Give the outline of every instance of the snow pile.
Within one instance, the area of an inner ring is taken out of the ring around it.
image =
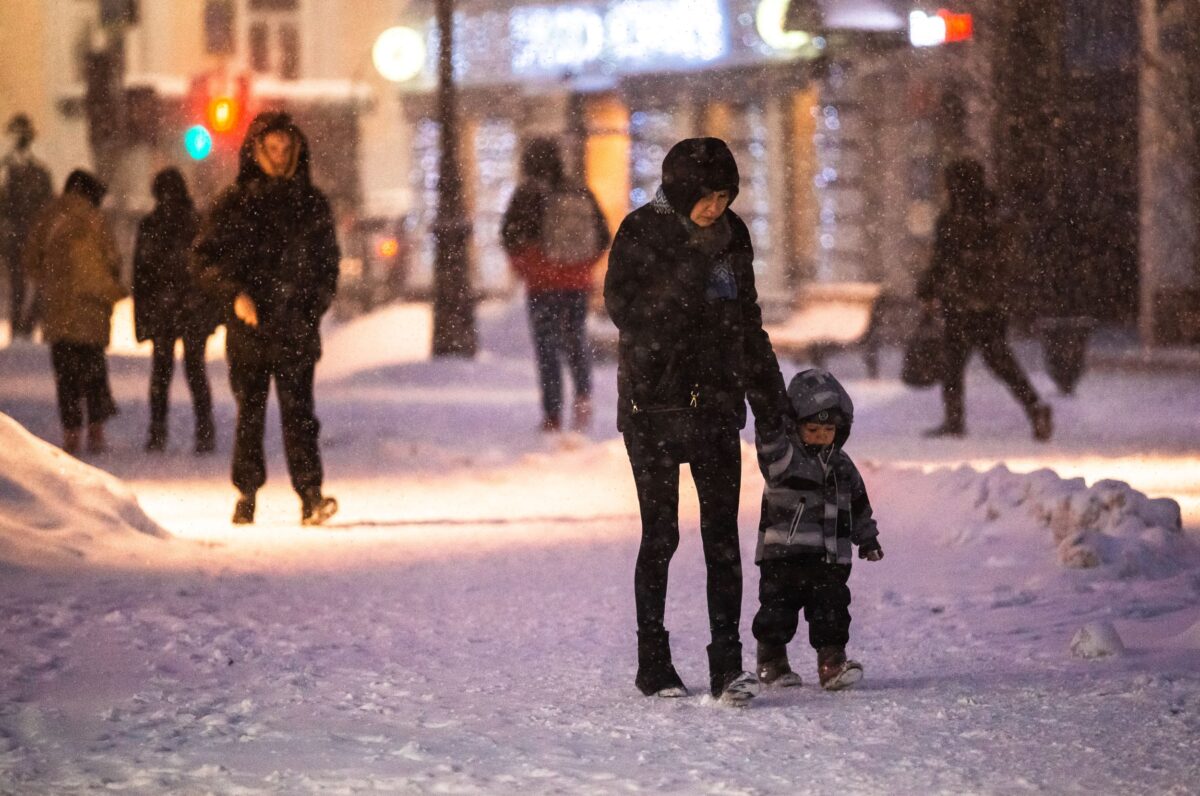
[[[965,496],[971,503],[968,526],[959,532],[958,541],[967,541],[991,523],[1006,527],[1028,525],[1031,516],[1039,528],[1050,532],[1060,564],[1072,568],[1111,567],[1120,578],[1138,575],[1156,577],[1176,570],[1178,555],[1188,543],[1182,529],[1180,506],[1171,498],[1150,498],[1121,481],[1101,480],[1088,487],[1083,478],[1064,479],[1048,468],[1025,474],[1015,474],[1002,464],[982,473],[965,467],[944,474],[949,479],[942,491],[950,501],[955,493]]]
[[[170,538],[168,534],[142,511],[131,490],[122,481],[77,459],[35,437],[8,416],[0,412],[0,562],[21,566],[38,566],[90,559],[108,554],[127,556],[144,550],[145,540]]]
[[[1076,633],[1070,644],[1071,652],[1078,657],[1089,659],[1122,656],[1125,652],[1125,646],[1116,629],[1111,622],[1099,621],[1086,624]]]

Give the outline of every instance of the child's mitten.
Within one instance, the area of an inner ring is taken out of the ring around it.
[[[884,555],[882,548],[877,539],[870,539],[859,545],[858,552],[859,557],[873,562],[881,560]]]

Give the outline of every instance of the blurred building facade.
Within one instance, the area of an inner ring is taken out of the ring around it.
[[[713,134],[731,143],[743,175],[735,210],[747,221],[754,239],[760,293],[769,308],[787,309],[801,285],[811,282],[880,284],[897,293],[908,292],[925,259],[938,197],[937,175],[946,157],[987,146],[986,94],[973,84],[986,76],[986,62],[973,41],[950,47],[915,48],[910,44],[908,11],[884,0],[831,0],[800,9],[784,0],[576,0],[499,3],[467,0],[457,4],[456,63],[464,116],[460,134],[473,213],[476,280],[484,290],[503,290],[510,279],[496,235],[525,141],[542,134],[559,137],[573,172],[594,190],[613,228],[627,212],[652,198],[666,151],[679,138]],[[420,241],[436,207],[437,125],[434,119],[431,59],[422,71],[400,85],[413,134],[412,213]],[[414,3],[402,19],[435,50],[430,3]],[[432,253],[428,244],[415,256],[413,278],[429,281]]]
[[[234,177],[234,150],[251,116],[263,109],[290,111],[310,138],[316,178],[341,211],[357,213],[402,213],[407,196],[395,187],[405,180],[395,152],[404,148],[399,99],[371,65],[371,45],[378,32],[389,25],[405,4],[402,0],[176,0],[169,2],[112,2],[108,0],[27,0],[6,5],[0,19],[0,44],[5,51],[0,112],[28,111],[43,134],[38,148],[59,176],[80,165],[98,169],[109,179],[120,208],[141,212],[149,205],[149,181],[155,170],[171,164],[182,168],[202,200]],[[231,94],[237,102],[232,130],[215,136],[212,154],[198,161],[184,149],[184,131],[205,121],[205,104],[218,94]],[[98,162],[104,150],[97,146],[97,127],[113,139],[114,163]],[[97,64],[112,68],[114,85],[93,72]]]
[[[735,205],[754,233],[761,293],[767,306],[785,310],[805,284],[873,284],[906,296],[927,259],[943,164],[956,155],[980,155],[997,181],[1036,196],[1042,183],[1027,180],[1032,134],[1016,146],[1021,131],[1044,123],[1061,166],[1054,176],[1062,229],[1030,245],[1026,277],[1031,290],[1048,270],[1079,293],[1069,309],[1039,307],[1042,312],[1088,311],[1101,319],[1140,323],[1144,338],[1180,338],[1196,286],[1195,142],[1185,86],[1187,0],[957,0],[949,4],[919,0],[457,0],[456,71],[462,106],[459,138],[473,229],[473,278],[481,292],[502,293],[514,287],[498,242],[499,220],[516,180],[520,147],[533,136],[558,135],[574,173],[593,187],[612,226],[654,192],[664,151],[682,136],[717,135],[731,142],[742,170],[742,192]],[[203,199],[233,177],[235,130],[216,141],[213,155],[196,162],[183,150],[184,131],[202,119],[204,98],[227,91],[239,97],[242,125],[261,108],[287,108],[310,134],[317,182],[332,196],[342,218],[407,218],[412,243],[409,288],[421,292],[432,283],[432,244],[428,232],[436,205],[438,142],[432,85],[437,41],[431,0],[117,0],[21,0],[0,14],[0,115],[28,111],[42,134],[34,149],[54,168],[56,182],[78,164],[108,168],[119,204],[131,217],[149,208],[149,177],[163,165],[181,166]],[[95,104],[94,54],[119,51],[119,156],[113,164],[95,164]],[[391,57],[416,66],[393,83],[382,78],[376,40],[394,25],[409,29]],[[968,18],[973,28],[959,41],[918,47],[941,11]],[[1021,52],[1022,37],[1045,36],[1037,48]],[[1014,101],[1012,92],[1030,86],[1043,93]],[[1021,7],[1040,9],[1031,17],[1018,19]],[[1049,264],[1051,249],[1070,254]]]

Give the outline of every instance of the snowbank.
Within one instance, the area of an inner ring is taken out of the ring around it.
[[[20,566],[52,566],[70,562],[137,556],[148,552],[145,545],[170,536],[143,512],[131,490],[120,480],[73,457],[34,436],[8,416],[0,412],[0,562]]]
[[[1178,571],[1181,553],[1190,546],[1182,530],[1180,507],[1172,498],[1150,498],[1121,481],[1103,480],[1088,486],[1082,478],[1064,479],[1048,468],[1025,474],[1015,474],[1002,464],[982,473],[967,467],[930,472],[932,491],[940,515],[962,518],[954,534],[955,541],[965,542],[987,537],[992,531],[1015,531],[1026,525],[1048,533],[1059,563],[1069,568],[1105,568],[1118,577],[1162,577]]]

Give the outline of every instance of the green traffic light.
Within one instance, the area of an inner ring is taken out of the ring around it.
[[[213,145],[212,135],[204,125],[195,125],[187,129],[184,135],[184,146],[187,153],[193,160],[203,160],[211,153]]]

